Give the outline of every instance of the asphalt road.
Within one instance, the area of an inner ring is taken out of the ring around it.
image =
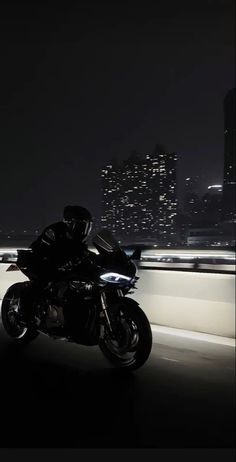
[[[235,447],[234,433],[235,347],[170,336],[163,333],[154,335],[153,349],[149,360],[140,370],[128,375],[122,375],[110,367],[97,347],[83,347],[60,341],[54,341],[41,335],[27,347],[19,351],[5,333],[0,324],[0,354],[1,368],[0,385],[1,389],[0,417],[1,421],[0,447],[15,448],[83,448],[92,448],[96,447],[113,448],[180,448]]]

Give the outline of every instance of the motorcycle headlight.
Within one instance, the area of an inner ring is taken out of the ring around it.
[[[111,283],[126,283],[131,281],[132,279],[133,278],[117,273],[109,272],[101,275],[100,277],[103,281]]]

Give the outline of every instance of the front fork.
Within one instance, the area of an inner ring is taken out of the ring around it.
[[[108,313],[107,308],[108,307],[107,302],[106,296],[105,292],[101,292],[100,296],[101,300],[101,304],[102,308],[101,316],[105,318],[105,321],[108,327],[109,331],[112,336],[114,336],[114,334],[111,323]],[[121,289],[118,289],[117,292],[118,297],[123,297],[123,294]],[[103,330],[104,326],[102,323],[101,327],[101,331],[100,336],[102,336],[102,338],[104,334]]]

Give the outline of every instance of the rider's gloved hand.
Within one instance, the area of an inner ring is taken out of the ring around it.
[[[71,271],[73,267],[73,265],[71,261],[69,261],[69,262],[63,265],[58,268],[58,271],[66,272],[67,271]]]

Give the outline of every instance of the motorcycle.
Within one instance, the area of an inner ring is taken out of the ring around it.
[[[109,231],[103,230],[93,238],[93,244],[98,253],[90,252],[90,260],[93,259],[92,270],[84,271],[82,278],[76,271],[76,264],[70,262],[70,271],[67,264],[65,269],[65,278],[59,282],[49,282],[43,289],[39,298],[35,301],[33,322],[26,322],[22,314],[23,292],[32,282],[30,278],[26,281],[13,284],[7,291],[3,299],[1,313],[3,326],[8,335],[19,344],[27,344],[36,338],[40,333],[45,334],[54,339],[61,339],[78,344],[90,346],[98,345],[101,351],[111,364],[115,367],[130,371],[138,369],[147,361],[152,349],[152,334],[150,324],[145,314],[137,302],[126,296],[135,290],[138,279],[135,261],[141,257],[138,248],[130,257],[123,251],[114,237]],[[22,254],[31,250],[18,250],[18,257],[17,264],[13,264],[8,270],[20,270],[28,276],[27,267],[18,263]]]

